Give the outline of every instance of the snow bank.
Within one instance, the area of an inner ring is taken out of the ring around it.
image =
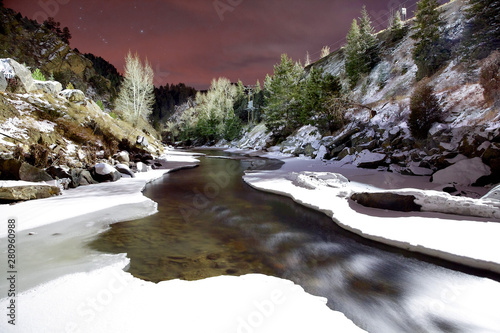
[[[380,183],[384,179],[392,187],[404,186],[401,176],[370,170],[354,170],[341,168],[338,163],[329,165],[313,160],[305,161],[298,159],[285,159],[286,165],[279,171],[248,172],[244,177],[245,182],[257,189],[290,197],[297,202],[331,216],[342,227],[366,238],[408,250],[422,253],[478,268],[500,273],[500,245],[498,241],[500,234],[500,201],[492,199],[479,199],[453,197],[448,194],[435,191],[411,189],[392,191],[396,193],[416,195],[417,203],[422,205],[425,212],[411,214],[392,212],[360,206],[348,199],[353,192],[379,192],[384,190],[366,183]],[[350,174],[350,182],[340,181],[341,174],[333,186],[324,180],[324,170],[335,173]],[[474,218],[450,214],[479,215],[487,218]],[[451,213],[445,215],[437,212]],[[307,174],[301,170],[308,170]]]
[[[2,332],[112,332],[317,332],[365,332],[356,326],[341,313],[332,311],[326,305],[326,299],[309,295],[300,287],[289,281],[267,276],[254,274],[240,277],[225,276],[190,282],[178,280],[167,281],[156,284],[135,278],[121,269],[129,263],[125,258],[120,263],[87,273],[80,273],[66,276],[22,294],[16,299],[21,306],[23,315],[19,317],[15,330],[2,319],[0,326]],[[7,308],[7,300],[0,301],[0,307]]]

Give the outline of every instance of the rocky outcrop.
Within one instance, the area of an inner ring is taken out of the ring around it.
[[[17,201],[47,198],[55,195],[59,195],[60,191],[59,187],[55,186],[33,184],[28,185],[14,186],[0,186],[0,200],[11,201]]]
[[[81,90],[75,89],[65,89],[59,93],[59,95],[65,98],[70,102],[71,102],[79,104],[86,105],[85,96],[85,95]]]
[[[14,60],[9,58],[0,59],[0,72],[3,72],[3,76],[8,79],[13,79],[17,80],[17,86],[15,92],[21,93],[25,93],[33,91],[37,89],[33,79],[30,70],[25,67]]]
[[[49,94],[54,95],[54,96],[59,94],[63,89],[62,90],[62,85],[60,82],[54,81],[42,81],[34,80],[35,85],[37,90],[41,90],[46,93]]]
[[[421,206],[415,203],[416,196],[410,195],[404,195],[392,193],[354,193],[351,197],[351,199],[361,205],[366,207],[382,209],[387,210],[404,212],[419,211],[421,210]]]

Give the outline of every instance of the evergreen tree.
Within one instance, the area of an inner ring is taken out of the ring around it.
[[[429,131],[434,123],[440,121],[442,109],[438,100],[434,93],[433,87],[428,84],[428,79],[423,79],[416,87],[410,99],[410,114],[408,123],[411,132],[414,137],[418,139],[425,139],[427,136]]]
[[[360,30],[356,19],[354,19],[352,23],[351,28],[347,35],[347,44],[345,48],[345,52],[346,60],[345,65],[346,73],[349,79],[350,84],[353,88],[358,81],[360,76],[361,70],[361,64],[362,58],[361,54],[363,50],[362,49]]]
[[[357,20],[354,19],[347,37],[346,56],[346,70],[351,86],[354,86],[358,81],[361,75],[368,73],[373,69],[379,60],[377,42],[371,20],[365,6],[363,6],[359,20],[359,26]]]
[[[394,15],[391,21],[390,28],[389,27],[390,33],[390,38],[392,43],[396,42],[402,39],[406,33],[406,30],[402,20],[400,11],[398,9]]]
[[[276,138],[285,137],[292,133],[294,130],[304,124],[305,117],[302,113],[300,102],[301,88],[301,84],[300,80],[304,73],[303,68],[300,64],[296,63],[285,54],[282,54],[280,63],[274,66],[273,78],[267,75],[265,80],[264,87],[266,91],[266,104],[264,116],[267,128],[272,131]]]
[[[496,50],[500,50],[500,0],[469,0],[470,5],[467,11],[467,17],[469,20],[467,24],[466,40],[468,41],[472,49],[471,52],[476,58],[483,58],[488,56],[491,51]]]
[[[446,44],[446,40],[442,36],[443,32],[444,22],[441,16],[441,10],[437,9],[439,5],[437,0],[420,0],[417,4],[417,11],[415,19],[413,39],[415,40],[415,44],[413,52],[413,58],[418,68],[417,75],[417,80],[433,75],[450,57],[450,51]]]

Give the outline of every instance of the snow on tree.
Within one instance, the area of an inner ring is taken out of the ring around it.
[[[124,77],[116,103],[116,108],[126,120],[130,121],[136,126],[141,117],[145,119],[152,113],[152,109],[155,101],[153,80],[155,75],[147,59],[143,65],[138,54],[132,55],[130,51],[125,58],[126,63]]]

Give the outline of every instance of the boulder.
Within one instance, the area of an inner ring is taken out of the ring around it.
[[[14,60],[9,58],[0,59],[0,72],[3,72],[3,76],[8,79],[17,78],[19,83],[18,92],[23,93],[29,92],[33,91],[37,89],[34,83],[30,70],[25,67]]]
[[[137,139],[136,144],[142,147],[146,148],[150,145],[149,144],[147,140],[144,136],[137,136]]]
[[[50,181],[54,179],[44,170],[35,167],[27,163],[22,163],[22,164],[19,171],[19,178],[24,181],[35,182]]]
[[[0,159],[0,179],[3,180],[20,180],[19,173],[20,168],[22,164],[23,163],[15,159]]]
[[[455,183],[467,186],[475,184],[480,178],[491,175],[491,168],[483,163],[480,157],[476,157],[471,159],[463,159],[444,169],[438,171],[431,176],[431,181],[435,183],[444,184]]]
[[[386,164],[385,161],[387,156],[385,154],[377,153],[370,152],[369,150],[362,150],[356,157],[353,164],[361,168],[375,169]]]
[[[56,186],[51,186],[44,184],[27,184],[19,185],[13,184],[17,182],[0,182],[0,200],[12,201],[16,201],[36,199],[46,198],[51,196],[60,194],[60,189]]]
[[[421,210],[421,206],[415,203],[416,196],[410,195],[403,195],[391,193],[368,193],[354,193],[351,197],[352,200],[363,206],[368,207],[401,212],[419,211]]]
[[[123,175],[126,175],[132,177],[130,178],[135,178],[135,175],[131,170],[126,164],[117,164],[116,166],[115,164],[115,169]]]
[[[60,82],[56,81],[44,81],[34,80],[34,83],[36,87],[36,89],[41,90],[46,93],[48,94],[55,95],[59,94],[62,90],[62,85]]]
[[[86,104],[85,98],[85,94],[80,90],[74,89],[65,89],[59,93],[59,95],[65,98],[70,102],[76,103],[84,105]]]
[[[151,167],[147,165],[142,162],[138,162],[136,165],[137,171],[140,172],[147,172],[151,170],[152,169]]]
[[[498,185],[492,189],[485,195],[480,199],[489,200],[496,200],[500,201],[500,185]]]
[[[70,188],[75,188],[79,186],[91,185],[92,184],[97,184],[98,182],[94,180],[92,176],[89,171],[78,168],[74,168],[76,169],[71,169],[70,174],[70,178],[71,182],[69,185]]]
[[[130,156],[128,152],[126,151],[120,151],[117,155],[116,159],[121,163],[127,165],[129,165],[130,161]]]
[[[69,171],[64,170],[62,167],[51,166],[45,170],[52,178],[57,179],[64,179],[66,178],[71,179],[71,175],[70,175]]]
[[[106,163],[98,163],[94,166],[93,170],[92,175],[95,180],[99,182],[105,182],[109,181],[113,182],[118,180],[122,177],[121,176],[120,172],[118,171],[112,166]]]

